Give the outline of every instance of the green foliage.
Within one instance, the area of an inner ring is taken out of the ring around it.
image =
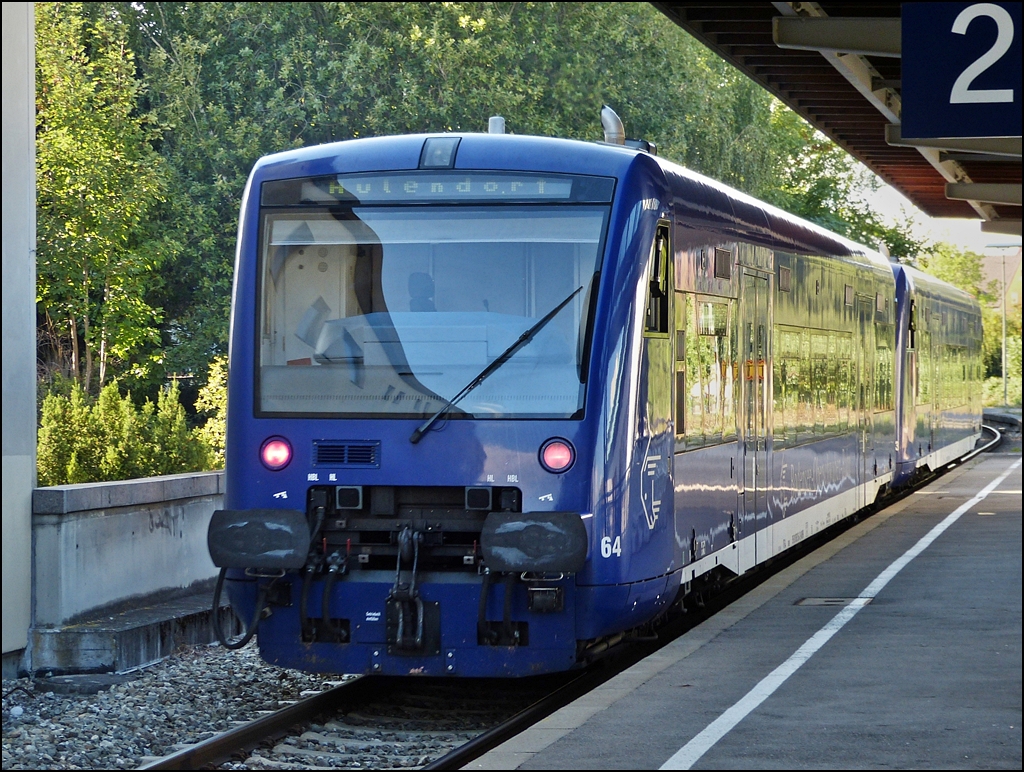
[[[1022,407],[1022,377],[1018,375],[1008,375],[1006,386],[1006,400],[1004,400],[1004,386],[1002,377],[997,376],[988,378],[983,382],[983,406],[988,407]]]
[[[85,393],[78,384],[74,384],[69,395],[48,394],[43,401],[41,422],[37,438],[37,465],[38,485],[45,486],[71,482],[69,475],[73,457],[76,470],[80,465],[76,456],[85,449],[85,438],[94,436],[96,432],[92,424],[92,412]],[[98,452],[98,447],[85,452],[89,458],[94,458]]]
[[[150,107],[166,129],[159,147],[169,173],[167,233],[182,250],[164,271],[157,304],[165,310],[163,334],[167,369],[200,374],[226,346],[232,261],[241,194],[253,163],[262,155],[301,146],[360,137],[419,132],[484,131],[490,115],[503,114],[510,132],[600,140],[600,105],[611,104],[623,118],[628,134],[657,142],[661,154],[871,245],[883,237],[896,255],[917,251],[905,232],[884,226],[865,205],[848,203],[861,189],[850,158],[757,86],[644,3],[114,3],[132,32]]]
[[[150,144],[157,136],[150,120],[135,109],[144,88],[134,75],[134,55],[128,47],[124,27],[116,17],[101,14],[89,19],[81,3],[48,3],[36,5],[37,116],[37,265],[39,306],[50,327],[49,341],[68,341],[51,347],[50,356],[70,353],[70,361],[57,364],[89,392],[94,382],[94,361],[100,388],[112,363],[137,376],[145,374],[159,339],[160,310],[147,303],[147,291],[157,281],[157,270],[169,251],[167,242],[157,235],[152,217],[164,194],[164,164]]]
[[[211,461],[215,468],[223,468],[225,461],[224,455],[225,449],[227,400],[227,357],[222,355],[214,358],[210,365],[205,386],[200,389],[196,404],[197,411],[207,414],[206,422],[196,430],[196,436],[209,448]]]
[[[198,471],[213,468],[213,453],[198,434],[188,429],[176,385],[160,391],[156,405],[147,399],[141,408],[136,408],[129,393],[122,397],[115,381],[101,389],[98,398],[92,400],[78,384],[73,385],[70,395],[50,394],[43,401],[42,418],[38,436],[37,459],[38,481],[42,486],[126,479]]]
[[[1007,318],[1006,358],[1006,400],[1004,400],[1004,393],[1002,373],[1001,322],[1001,315],[993,309],[992,336],[995,340],[988,370],[989,377],[984,384],[984,405],[989,406],[1022,406],[1022,368],[1024,364],[1022,357],[1021,316],[1019,305],[1011,318],[1009,312]],[[986,343],[988,343],[989,330],[986,326]]]
[[[846,237],[874,248],[883,242],[894,258],[909,258],[917,255],[926,245],[911,234],[912,221],[904,215],[901,225],[886,225],[880,214],[871,209],[863,197],[878,184],[871,175],[841,148],[801,119],[796,114],[780,106],[772,114],[774,141],[787,143],[786,167],[756,195],[784,209]]]
[[[982,256],[946,243],[931,244],[917,259],[918,267],[930,274],[963,290],[983,302],[992,300],[992,296],[983,288]]]
[[[979,300],[981,305],[983,329],[982,356],[985,373],[988,378],[985,384],[985,405],[1002,404],[1002,350],[1003,342],[1002,315],[997,299],[1000,291],[997,287],[983,285],[982,256],[946,243],[937,243],[930,246],[916,261],[919,268],[967,292]],[[1012,405],[1014,392],[1019,405],[1021,362],[1020,358],[1021,342],[1021,315],[1019,307],[1007,311],[1007,374],[1012,382],[1015,377],[1017,386],[1007,383]]]
[[[52,363],[47,391],[63,393],[65,402],[44,401],[48,436],[61,434],[54,417],[62,410],[87,438],[101,436],[87,424],[103,403],[103,420],[121,428],[116,451],[105,441],[74,455],[75,442],[53,447],[46,463],[83,477],[155,468],[152,451],[127,438],[130,432],[163,432],[170,442],[184,443],[183,425],[156,390],[170,370],[208,379],[196,407],[208,417],[199,439],[222,462],[225,365],[214,358],[226,351],[237,219],[247,175],[258,157],[290,148],[361,137],[417,132],[485,131],[489,115],[501,114],[511,132],[601,140],[600,106],[609,103],[622,117],[629,135],[655,141],[662,155],[869,245],[884,239],[895,256],[920,251],[905,229],[888,227],[861,200],[867,184],[848,155],[646,3],[102,3],[44,3],[36,6],[41,344]],[[113,378],[155,401],[136,410],[109,392],[94,405],[85,397]],[[85,387],[77,398],[61,379],[61,373]],[[172,466],[186,460],[169,451]]]

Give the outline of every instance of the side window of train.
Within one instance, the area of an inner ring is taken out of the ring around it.
[[[645,334],[668,335],[669,329],[669,263],[671,256],[669,241],[669,227],[666,222],[658,225],[652,249],[650,264],[649,286],[645,319]]]
[[[932,383],[933,379],[930,334],[926,331],[919,331],[918,336],[918,404],[930,404],[932,400]]]
[[[888,343],[891,333],[891,328],[886,325],[879,325],[877,339],[878,343],[875,356],[876,369],[874,407],[875,413],[894,410],[894,366],[893,351]]]
[[[686,431],[686,399],[687,395],[686,366],[686,346],[687,318],[686,314],[687,306],[685,293],[676,291],[675,297],[675,397],[674,418],[675,432],[677,439],[677,449],[681,449],[679,443]]]
[[[775,329],[776,341],[773,384],[774,410],[774,440],[777,446],[793,446],[821,436],[847,432],[851,421],[850,410],[856,406],[854,386],[855,348],[852,334],[846,331],[819,330],[778,325]]]
[[[912,300],[911,299],[909,315],[909,338],[908,345],[909,349],[916,349],[916,334],[917,330],[916,319],[916,301]]]
[[[677,293],[676,382],[676,434],[687,450],[733,439],[736,434],[735,400],[736,378],[736,344],[734,304],[727,298],[697,296],[689,293]]]
[[[775,328],[776,345],[774,355],[773,393],[774,441],[777,447],[795,445],[800,437],[799,409],[800,403],[801,350],[801,331],[780,325]]]

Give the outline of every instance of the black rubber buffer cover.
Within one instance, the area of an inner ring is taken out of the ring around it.
[[[254,509],[250,510],[216,510],[212,516],[208,531],[208,548],[214,564],[221,568],[300,569],[305,563],[310,545],[310,535],[308,522],[304,512],[288,509]]]
[[[575,573],[583,568],[587,553],[587,532],[578,512],[536,512],[528,513],[492,512],[487,515],[481,535],[481,547],[486,565],[492,570],[504,572],[550,572]]]

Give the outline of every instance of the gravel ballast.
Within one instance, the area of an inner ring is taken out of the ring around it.
[[[152,758],[169,754],[182,744],[195,743],[280,707],[281,701],[300,699],[301,692],[326,688],[325,682],[341,680],[339,676],[311,675],[263,663],[253,642],[239,651],[229,651],[217,645],[183,648],[163,661],[134,672],[129,680],[94,694],[66,694],[47,690],[57,685],[44,678],[2,681],[2,769],[134,769]]]

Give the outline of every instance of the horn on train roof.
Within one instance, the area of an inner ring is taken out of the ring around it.
[[[609,105],[604,105],[601,112],[601,120],[604,132],[604,141],[611,144],[617,144],[621,145],[625,144],[625,133],[623,124],[620,118],[614,110]]]

